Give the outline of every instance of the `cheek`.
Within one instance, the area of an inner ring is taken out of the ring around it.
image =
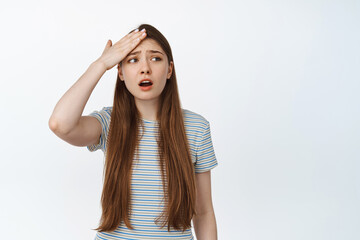
[[[136,70],[132,68],[127,66],[128,67],[123,67],[122,72],[123,78],[126,80],[124,81],[129,81],[135,77],[137,71]]]
[[[166,80],[168,67],[165,65],[160,65],[162,66],[158,66],[156,69],[160,76],[165,78]]]

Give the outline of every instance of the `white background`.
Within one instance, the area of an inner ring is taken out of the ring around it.
[[[0,91],[1,116],[0,217],[1,239],[77,239],[93,239],[101,213],[100,202],[102,186],[103,152],[91,153],[84,147],[74,147],[55,136],[48,127],[48,120],[57,101],[101,54],[108,38],[115,42],[141,23],[148,23],[158,28],[168,40],[172,48],[180,92],[182,107],[201,114],[210,121],[214,146],[219,165],[212,172],[212,189],[219,239],[274,240],[360,239],[360,152],[360,110],[359,106],[360,78],[360,2],[353,0],[322,1],[318,0],[288,1],[272,0],[224,1],[42,1],[23,1],[0,3],[1,42],[0,47],[1,84]],[[90,98],[83,114],[112,105],[116,67],[105,73]]]

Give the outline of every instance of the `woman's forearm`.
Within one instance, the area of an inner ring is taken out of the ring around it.
[[[95,61],[88,68],[85,72],[72,86],[61,98],[56,105],[51,116],[49,120],[49,124],[51,128],[62,133],[66,133],[76,126],[81,116],[85,106],[93,90],[98,82],[102,76],[107,70],[101,62]]]
[[[195,216],[193,219],[193,223],[196,236],[197,240],[217,240],[217,231],[216,220],[215,216],[214,211],[210,211],[210,212]]]

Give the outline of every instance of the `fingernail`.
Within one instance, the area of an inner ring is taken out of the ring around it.
[[[142,36],[145,36],[146,35],[145,31],[143,34],[142,32]]]
[[[145,31],[145,28],[144,28],[140,31],[143,32]]]
[[[140,30],[138,29],[137,29],[133,32],[138,32]]]

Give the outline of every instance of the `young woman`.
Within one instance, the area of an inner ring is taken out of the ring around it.
[[[58,102],[49,120],[49,127],[58,137],[75,146],[86,146],[91,152],[100,149],[105,153],[104,182],[101,200],[102,208],[102,215],[95,239],[193,239],[191,220],[198,240],[205,240],[217,239],[216,221],[211,196],[211,179],[210,170],[218,165],[215,155],[211,138],[209,122],[199,114],[181,108],[178,91],[173,57],[169,43],[157,29],[150,25],[142,24],[113,45],[109,39],[101,56],[89,66],[86,71]],[[86,116],[82,116],[83,110],[94,88],[104,73],[116,65],[118,69],[113,106],[105,107]]]

